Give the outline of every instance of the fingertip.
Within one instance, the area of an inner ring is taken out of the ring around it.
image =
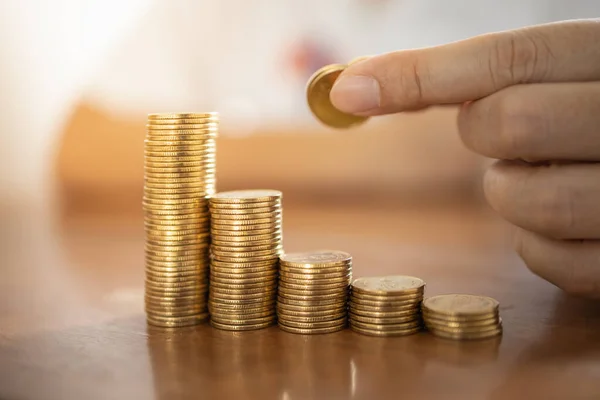
[[[365,75],[356,75],[342,74],[334,84],[330,93],[330,101],[335,108],[343,112],[351,114],[363,114],[376,111],[380,107],[381,101],[381,89],[379,84],[376,79],[371,76]]]

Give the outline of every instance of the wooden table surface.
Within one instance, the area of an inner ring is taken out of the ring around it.
[[[169,331],[146,326],[143,311],[143,232],[140,215],[122,216],[91,215],[63,218],[45,211],[4,211],[0,228],[2,262],[0,282],[0,399],[114,399],[245,398],[289,400],[310,399],[600,399],[600,303],[568,297],[552,285],[532,275],[503,241],[504,228],[493,214],[467,206],[460,208],[421,208],[378,205],[284,204],[284,244],[287,251],[332,248],[348,251],[354,256],[354,276],[389,274],[411,274],[427,280],[427,295],[464,292],[488,295],[500,300],[505,334],[498,340],[459,342],[438,339],[427,333],[397,338],[376,338],[358,335],[348,330],[329,335],[303,336],[285,333],[275,328],[243,333],[222,332],[206,325]]]

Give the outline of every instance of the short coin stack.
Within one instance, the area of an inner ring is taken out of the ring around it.
[[[450,339],[463,340],[485,339],[497,336],[502,333],[502,322],[499,316],[499,303],[490,297],[461,294],[449,294],[436,296],[425,299],[422,305],[423,318],[426,326],[431,333],[437,336]]]
[[[419,278],[408,276],[382,276],[376,277],[357,278],[352,284],[349,316],[351,329],[362,334],[374,336],[404,336],[419,332],[422,328],[422,321],[420,313],[420,307],[424,294],[425,282]]]
[[[215,192],[215,140],[218,130],[218,117],[215,113],[187,114],[152,114],[148,115],[144,168],[145,175],[143,205],[145,220],[146,243],[145,252],[145,307],[148,323],[156,326],[173,327],[193,325],[207,320],[208,264],[208,254],[210,223],[207,196]]]
[[[242,190],[217,193],[210,200],[211,224],[211,250],[209,308],[212,326],[219,329],[240,331],[265,328],[274,324],[276,320],[275,308],[278,262],[282,249],[282,192],[273,190]]]
[[[352,275],[352,258],[350,254],[340,251],[324,250],[304,253],[293,253],[282,255],[280,259],[280,271],[279,290],[277,306],[278,322],[280,328],[287,332],[302,334],[319,334],[335,332],[344,329],[347,325],[347,303],[349,287]]]

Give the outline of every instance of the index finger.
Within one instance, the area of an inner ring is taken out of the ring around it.
[[[421,108],[432,105],[453,104],[479,99],[508,86],[516,84],[542,82],[587,81],[600,79],[600,19],[591,19],[550,23],[526,28],[483,35],[445,45],[413,50],[398,51],[380,55],[350,66],[340,75],[330,94],[331,101],[335,107],[344,112],[362,115],[378,115]]]

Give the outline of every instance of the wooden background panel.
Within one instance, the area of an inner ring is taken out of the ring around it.
[[[257,129],[257,134],[241,136],[235,130],[223,128],[217,146],[218,190],[264,187],[277,188],[285,191],[287,195],[308,199],[337,196],[348,198],[359,197],[363,200],[371,197],[432,199],[442,199],[470,197],[477,193],[481,172],[481,159],[464,149],[456,133],[454,109],[436,109],[425,112],[376,119],[355,130],[343,131],[328,130],[317,124],[278,126],[267,126]],[[62,195],[74,208],[76,204],[86,207],[132,209],[139,207],[143,183],[143,143],[145,132],[145,115],[119,118],[104,113],[90,105],[81,104],[74,113],[64,132],[56,166]]]

